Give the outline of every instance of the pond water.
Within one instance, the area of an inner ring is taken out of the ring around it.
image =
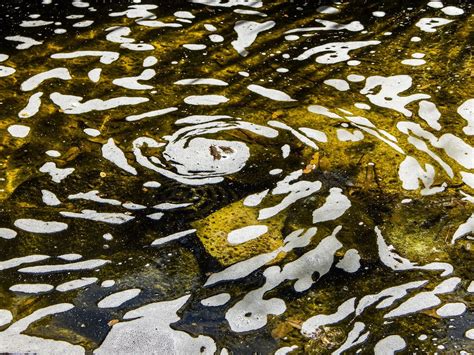
[[[467,1],[267,1],[221,0],[161,1],[11,0],[1,2],[0,76],[0,352],[128,354],[311,354],[472,353],[474,334],[474,102],[472,74],[472,5]]]

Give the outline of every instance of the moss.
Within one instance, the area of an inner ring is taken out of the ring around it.
[[[226,266],[262,253],[267,253],[272,251],[283,245],[282,229],[284,224],[284,218],[281,214],[273,218],[265,220],[264,222],[258,220],[258,209],[250,208],[244,206],[241,200],[223,208],[213,213],[207,217],[199,221],[193,223],[193,227],[197,229],[197,235],[208,253],[218,261],[221,265]],[[258,238],[239,245],[231,245],[227,240],[228,233],[234,230],[251,225],[260,225],[263,224],[268,226],[268,232]]]

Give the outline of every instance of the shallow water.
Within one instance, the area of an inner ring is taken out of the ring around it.
[[[474,349],[474,267],[472,246],[474,227],[474,104],[472,74],[472,5],[465,1],[428,2],[376,1],[337,2],[212,0],[173,1],[59,2],[44,0],[40,2],[2,1],[0,48],[0,288],[0,352],[129,354],[134,353],[250,353],[436,353],[471,353]]]

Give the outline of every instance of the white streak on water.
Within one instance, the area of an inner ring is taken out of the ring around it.
[[[127,321],[115,324],[99,348],[95,350],[94,354],[98,355],[119,354],[150,354],[155,353],[159,348],[159,352],[165,354],[198,354],[209,355],[215,353],[217,349],[213,339],[209,337],[201,335],[197,337],[193,337],[182,331],[175,330],[169,326],[181,319],[177,314],[178,310],[182,308],[190,297],[186,295],[175,300],[158,302],[147,305],[131,311],[125,314],[124,319]]]
[[[12,125],[8,127],[7,130],[12,137],[19,138],[23,138],[27,137],[30,131],[30,127],[23,125]]]
[[[465,304],[461,302],[456,302],[454,303],[448,303],[437,309],[436,312],[440,317],[452,317],[461,315],[465,312],[467,308]]]
[[[467,121],[467,125],[463,128],[463,132],[467,135],[474,135],[474,99],[468,99],[468,100],[458,107],[457,112],[459,115]]]
[[[263,220],[272,217],[276,215],[297,201],[307,197],[318,191],[322,185],[320,181],[305,181],[305,180],[293,182],[301,177],[303,173],[302,170],[297,170],[278,182],[276,186],[272,191],[272,195],[279,195],[286,194],[286,196],[275,206],[262,209],[259,211],[258,220]]]
[[[137,175],[137,170],[129,164],[126,157],[124,152],[117,146],[112,138],[108,138],[110,139],[102,147],[102,153],[103,157],[111,162],[123,170],[133,175]]]
[[[442,18],[421,18],[415,25],[421,29],[422,31],[432,33],[436,32],[436,28],[450,23],[454,21]]]
[[[84,219],[98,222],[102,222],[112,224],[122,224],[134,219],[134,217],[124,213],[101,213],[94,210],[90,210],[84,209],[81,213],[77,213],[64,211],[60,212],[61,215],[65,217],[74,218]]]
[[[50,256],[44,255],[31,255],[27,256],[21,257],[10,259],[11,260],[0,261],[0,271],[1,271],[17,267],[23,264],[28,263],[34,263],[36,262],[45,260],[50,258]]]
[[[202,300],[201,301],[202,306],[213,307],[221,306],[227,303],[231,298],[230,294],[226,293],[221,293],[216,295],[215,295]]]
[[[235,32],[237,32],[237,40],[232,41],[231,43],[235,50],[242,56],[247,56],[249,51],[245,50],[255,41],[259,33],[269,30],[275,26],[275,21],[267,21],[263,23],[260,23],[252,21],[237,21],[234,27]]]
[[[41,166],[39,170],[40,172],[49,174],[51,177],[53,182],[58,183],[59,183],[68,176],[73,173],[75,169],[73,168],[58,168],[54,162],[47,162]]]
[[[97,305],[100,308],[115,308],[120,306],[136,297],[141,293],[140,289],[134,288],[136,289],[131,289],[114,293],[106,297],[100,301]]]
[[[448,263],[440,262],[435,262],[427,264],[422,266],[412,262],[407,259],[402,257],[396,253],[392,245],[387,245],[381,232],[379,228],[376,225],[375,230],[377,237],[377,243],[379,255],[382,263],[393,270],[397,271],[418,269],[423,270],[444,270],[440,275],[444,277],[451,274],[453,271],[453,266]]]
[[[264,225],[252,225],[233,230],[228,233],[227,240],[230,244],[235,245],[241,244],[246,242],[257,238],[263,235],[268,232],[268,226]]]
[[[43,94],[43,92],[40,92],[33,94],[29,99],[26,107],[21,110],[18,115],[19,118],[28,118],[33,116],[38,113],[41,105],[41,98]]]
[[[66,292],[70,291],[90,285],[95,283],[99,280],[98,279],[94,277],[90,277],[92,278],[83,278],[70,281],[61,284],[56,287],[56,290],[60,292]]]
[[[110,64],[118,59],[120,55],[116,52],[106,51],[74,51],[76,52],[62,53],[58,53],[51,55],[51,58],[56,59],[70,59],[82,57],[91,56],[100,57],[100,62],[104,64]]]
[[[455,290],[461,281],[461,279],[456,277],[451,278],[443,281],[438,285],[431,291],[421,292],[413,296],[406,301],[401,304],[396,308],[384,315],[384,318],[390,318],[397,317],[421,311],[422,310],[432,308],[440,304],[441,302],[440,298],[437,295],[451,292]]]
[[[21,85],[21,91],[30,91],[35,89],[45,81],[51,79],[71,80],[72,78],[67,68],[62,67],[60,68],[55,68],[35,75],[24,81]]]
[[[112,205],[121,205],[121,202],[117,200],[113,199],[109,199],[103,198],[99,196],[99,191],[97,190],[92,190],[90,191],[85,193],[79,192],[81,193],[73,194],[68,196],[68,199],[73,200],[81,199],[86,200],[92,201],[100,203],[104,203]]]
[[[353,273],[359,270],[360,266],[360,256],[357,250],[355,249],[348,249],[345,254],[343,258],[336,264],[336,267],[341,269],[349,273]]]
[[[147,118],[159,116],[172,112],[176,111],[179,109],[175,107],[170,107],[168,108],[162,109],[146,112],[141,114],[128,116],[126,117],[126,121],[127,121],[131,122],[140,120],[144,118]]]
[[[48,190],[43,190],[45,189],[41,190],[42,196],[42,201],[48,206],[56,206],[61,204],[61,202],[54,193]]]
[[[210,78],[192,78],[188,79],[183,79],[175,82],[174,84],[181,85],[211,85],[222,86],[226,86],[229,84],[224,81],[218,79]]]
[[[356,298],[354,297],[347,300],[338,306],[338,309],[334,313],[326,315],[327,314],[320,314],[311,317],[306,320],[302,325],[301,332],[304,336],[308,337],[312,337],[316,335],[320,327],[334,324],[339,322],[346,318],[355,311],[355,302]]]
[[[334,220],[340,217],[351,207],[351,203],[349,199],[342,193],[342,189],[338,188],[331,188],[330,193],[325,202],[321,207],[313,211],[313,223],[318,223],[331,220]]]
[[[89,270],[98,268],[110,262],[111,261],[100,259],[91,259],[89,260],[83,261],[64,264],[47,265],[33,266],[20,269],[19,268],[19,272],[33,274],[44,274],[62,272],[78,271],[85,270]]]
[[[12,239],[16,237],[17,236],[17,232],[11,229],[7,228],[0,228],[0,238],[7,239]]]
[[[384,338],[377,342],[374,348],[374,355],[393,355],[398,352],[404,349],[407,345],[404,339],[398,335],[391,335]]]
[[[112,82],[113,84],[127,89],[134,90],[146,90],[153,89],[153,85],[147,85],[139,83],[140,80],[146,80],[144,81],[150,80],[156,75],[156,71],[153,69],[145,69],[139,76],[131,77],[127,77],[115,79]]]
[[[194,229],[190,229],[184,231],[175,233],[165,237],[154,240],[151,244],[151,246],[155,246],[160,245],[176,240],[180,239],[184,237],[192,234],[196,232],[196,230]]]
[[[349,54],[350,50],[359,49],[368,46],[377,45],[381,43],[380,41],[373,40],[371,41],[364,41],[342,42],[335,42],[317,46],[307,50],[303,53],[294,59],[300,61],[305,60],[312,56],[316,54],[328,52],[328,53],[321,55],[316,58],[316,62],[322,64],[332,64],[340,62],[349,60],[351,58]]]
[[[469,234],[474,233],[474,212],[468,219],[467,221],[459,226],[455,232],[451,240],[451,244],[453,244],[459,239]]]
[[[362,333],[365,328],[365,324],[361,322],[355,322],[353,329],[349,333],[346,340],[337,350],[332,353],[332,355],[338,355],[343,354],[347,350],[366,341],[370,333],[369,331]]]
[[[106,100],[94,99],[82,103],[83,98],[79,96],[69,95],[65,95],[55,92],[50,95],[50,97],[54,104],[58,105],[63,112],[67,114],[78,114],[87,113],[93,111],[100,111],[109,110],[120,106],[129,105],[135,105],[149,101],[149,98],[137,97],[118,97]]]
[[[64,223],[60,222],[50,221],[45,221],[34,219],[18,219],[14,221],[14,225],[18,228],[28,232],[44,234],[55,233],[63,231],[67,229],[68,225]]]
[[[97,68],[90,70],[88,73],[88,77],[92,82],[97,83],[100,79],[101,74],[102,72],[102,68]]]
[[[11,41],[19,42],[21,43],[16,46],[16,49],[20,50],[24,50],[36,45],[39,45],[43,43],[43,41],[38,41],[30,37],[16,35],[14,36],[9,36],[5,37],[6,40]]]
[[[253,84],[250,85],[246,87],[249,89],[249,90],[258,94],[276,101],[282,101],[287,102],[298,101],[294,99],[293,99],[287,94],[279,90],[266,88],[262,86]]]
[[[52,291],[54,288],[54,286],[47,284],[18,284],[10,287],[9,290],[13,292],[29,294],[37,294],[46,293]]]
[[[192,95],[194,96],[189,96],[184,99],[184,102],[191,105],[217,105],[229,101],[229,99],[221,95]]]

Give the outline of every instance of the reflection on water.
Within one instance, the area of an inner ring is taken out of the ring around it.
[[[0,243],[3,252],[0,263],[0,352],[129,354],[134,353],[342,353],[445,352],[466,354],[473,350],[473,268],[472,241],[474,229],[474,105],[472,78],[472,6],[468,2],[412,1],[341,2],[210,0],[99,3],[76,0],[66,3],[47,0],[40,2],[3,1],[0,61]]]

